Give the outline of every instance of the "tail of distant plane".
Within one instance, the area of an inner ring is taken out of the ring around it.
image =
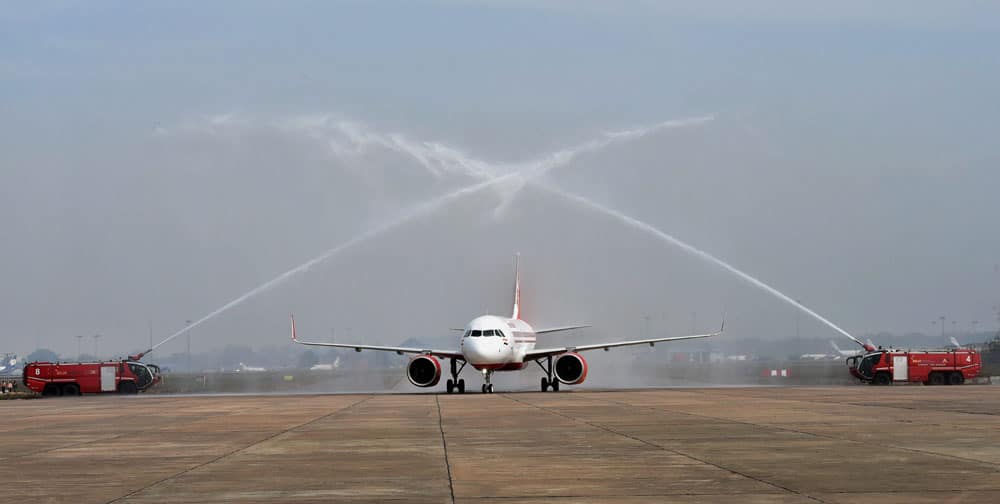
[[[961,348],[963,347],[953,335],[951,338],[950,336],[950,342],[953,346],[957,348]]]
[[[514,289],[512,313],[511,318],[514,319],[520,319],[520,294],[519,271],[519,253],[515,255],[515,276]]]

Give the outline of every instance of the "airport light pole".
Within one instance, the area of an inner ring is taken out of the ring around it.
[[[94,340],[94,356],[96,360],[99,360],[98,353],[98,341],[101,336],[99,333],[93,336]]]
[[[81,358],[82,352],[82,340],[83,336],[81,335],[77,335],[76,337],[78,340],[78,362]]]
[[[942,340],[944,338],[945,330],[945,323],[946,317],[942,315],[943,316],[939,316],[941,335]]]

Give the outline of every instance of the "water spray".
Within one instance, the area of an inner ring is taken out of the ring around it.
[[[494,213],[498,215],[510,204],[510,200],[529,182],[546,174],[553,169],[567,164],[583,153],[596,151],[619,142],[640,138],[660,129],[700,124],[713,120],[713,115],[694,118],[668,121],[645,127],[607,133],[603,136],[525,163],[495,165],[467,156],[459,150],[441,144],[426,142],[414,142],[399,134],[386,136],[362,131],[350,123],[337,123],[336,128],[348,137],[359,151],[368,145],[373,144],[411,156],[435,177],[440,176],[434,162],[454,172],[456,167],[462,174],[486,180],[464,187],[401,212],[398,217],[357,236],[251,290],[194,322],[138,355],[137,359],[175,338],[251,298],[266,291],[351,247],[376,237],[419,217],[427,215],[457,199],[491,186],[506,188]],[[650,234],[695,256],[714,264],[802,311],[868,350],[872,349],[832,322],[778,290],[722,260],[642,221],[578,195],[544,184],[536,184],[541,188],[595,211],[613,217],[634,228]],[[494,167],[506,168],[507,174],[500,176]]]
[[[315,266],[348,249],[378,236],[418,218],[432,213],[456,200],[484,189],[507,181],[513,175],[508,175],[494,178],[458,189],[452,192],[415,206],[403,212],[396,218],[371,229],[335,247],[330,249],[298,266],[289,270],[236,298],[164,339],[145,352],[141,353],[139,357],[154,350],[166,343],[215,317],[233,307],[272,288],[297,275],[305,272]]]
[[[618,211],[595,202],[582,196],[564,191],[546,184],[536,183],[535,186],[581,205],[589,209],[615,218],[634,228],[648,233],[695,256],[718,266],[804,312],[867,349],[866,345],[843,329],[819,314],[771,286],[724,261],[673,236],[656,228],[649,224]]]

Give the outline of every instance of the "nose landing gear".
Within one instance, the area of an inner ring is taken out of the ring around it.
[[[456,359],[452,358],[450,361],[450,367],[452,378],[448,379],[446,383],[446,391],[450,394],[456,391],[461,394],[465,392],[465,383],[464,379],[459,379],[458,376],[467,363],[464,361],[462,362],[461,367],[457,367]]]
[[[494,392],[494,388],[491,382],[491,378],[494,371],[489,369],[483,369],[482,371],[485,383],[482,386],[481,391],[485,394]]]

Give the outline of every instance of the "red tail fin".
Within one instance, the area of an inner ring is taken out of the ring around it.
[[[520,319],[520,294],[519,271],[519,253],[515,255],[515,272],[514,295],[512,313],[511,319]]]

